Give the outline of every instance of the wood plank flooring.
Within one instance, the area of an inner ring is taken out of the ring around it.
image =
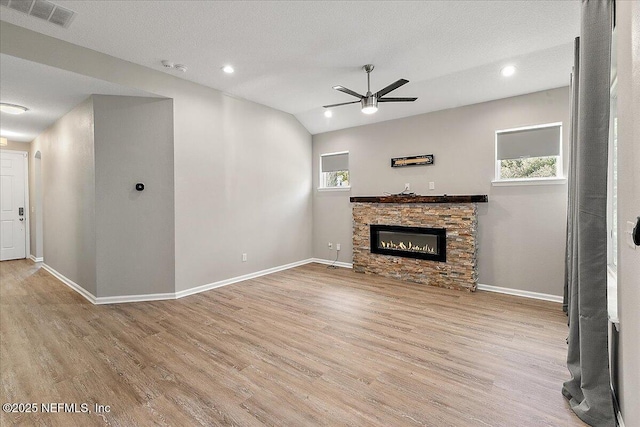
[[[101,306],[93,306],[29,260],[0,262],[0,403],[88,403],[92,413],[1,413],[0,425],[87,426],[198,426],[509,426],[584,426],[569,409],[560,392],[562,382],[569,376],[565,364],[566,319],[559,304],[483,292],[473,294],[418,285],[312,264],[176,300]],[[94,413],[94,403],[111,406],[108,413]]]

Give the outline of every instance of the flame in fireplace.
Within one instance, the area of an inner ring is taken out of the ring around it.
[[[406,245],[404,242],[395,243],[392,241],[387,242],[383,241],[380,241],[380,246],[385,249],[400,250],[405,251],[418,252],[432,254],[437,254],[436,248],[430,247],[427,243],[423,246],[415,245],[414,246],[410,240]]]

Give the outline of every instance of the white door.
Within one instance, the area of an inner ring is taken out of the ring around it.
[[[0,151],[0,261],[26,258],[26,216],[25,193],[25,154],[13,152]]]

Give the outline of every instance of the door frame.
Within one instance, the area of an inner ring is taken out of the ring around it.
[[[0,151],[4,153],[21,154],[23,155],[24,163],[24,177],[25,183],[24,187],[25,197],[25,225],[26,229],[25,236],[25,259],[31,259],[30,242],[30,214],[29,191],[29,152],[25,151],[18,150],[14,150],[0,149]]]

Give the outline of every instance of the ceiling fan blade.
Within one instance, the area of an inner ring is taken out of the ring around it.
[[[359,98],[363,98],[364,96],[359,94],[356,92],[342,86],[338,85],[339,86],[334,86],[333,89],[346,93]]]
[[[323,106],[323,108],[330,108],[338,106],[346,105],[351,104],[360,103],[360,101],[354,101],[350,102],[340,103],[336,104],[328,105]]]
[[[396,89],[409,82],[409,81],[405,79],[401,79],[376,92],[376,96],[378,99],[382,97],[388,93]]]
[[[379,97],[378,102],[412,102],[417,100],[419,98],[411,97],[403,97],[401,98],[380,98]]]

